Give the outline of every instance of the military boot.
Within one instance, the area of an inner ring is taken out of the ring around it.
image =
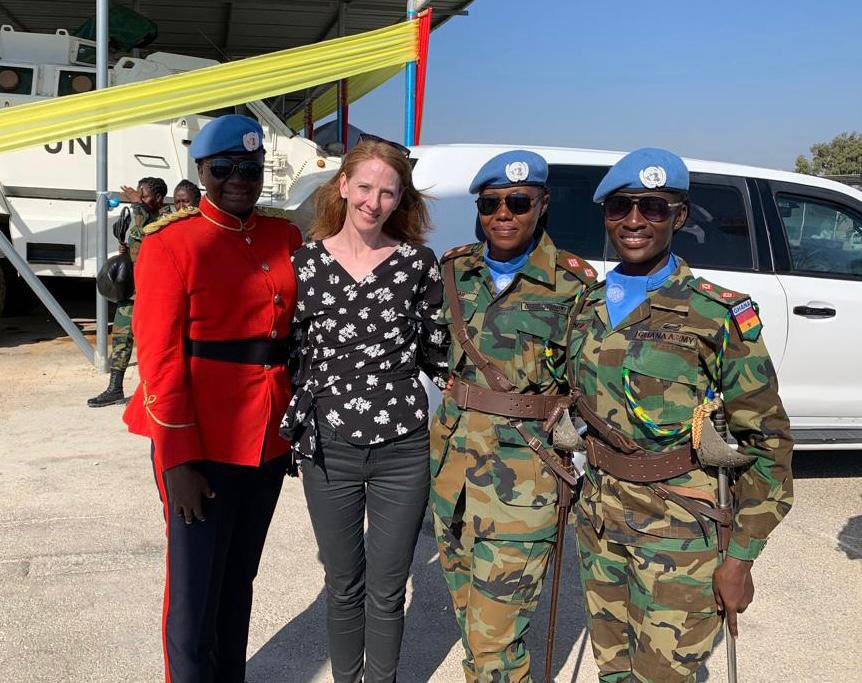
[[[125,398],[123,392],[123,384],[124,370],[116,369],[111,369],[108,388],[96,397],[88,399],[87,403],[89,407],[102,407],[116,404],[124,402]]]

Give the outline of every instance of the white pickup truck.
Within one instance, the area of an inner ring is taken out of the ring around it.
[[[822,178],[732,164],[685,159],[691,173],[690,218],[674,241],[674,250],[692,266],[695,273],[728,288],[747,293],[760,305],[765,340],[779,375],[781,395],[791,421],[797,448],[853,449],[862,446],[862,226],[862,192]],[[549,161],[551,198],[548,230],[557,245],[591,260],[601,276],[615,265],[613,249],[605,237],[600,207],[592,203],[592,195],[603,174],[624,154],[606,151],[530,147]],[[511,147],[491,145],[445,145],[413,147],[414,183],[437,199],[431,203],[434,231],[430,244],[438,254],[453,246],[475,241],[477,227],[474,197],[466,193],[470,181],[485,160]]]

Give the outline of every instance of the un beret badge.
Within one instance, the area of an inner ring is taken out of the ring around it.
[[[520,161],[507,164],[505,168],[506,177],[510,180],[509,181],[514,183],[523,181],[527,179],[530,171],[529,166],[526,162]]]
[[[639,178],[643,186],[648,189],[652,189],[664,186],[667,181],[667,174],[664,168],[660,166],[651,166],[641,170],[639,174]]]
[[[252,131],[243,135],[242,141],[245,149],[250,152],[255,151],[259,148],[260,144],[260,138],[257,132]]]

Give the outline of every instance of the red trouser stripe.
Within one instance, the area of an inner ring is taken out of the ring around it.
[[[169,516],[170,512],[164,478],[164,474],[158,461],[154,461],[155,476],[161,500],[163,504],[163,508],[165,519],[166,550],[165,557],[165,585],[163,603],[162,628],[162,635],[163,653],[165,672],[165,683],[171,683],[170,665],[169,664],[167,648],[167,634],[166,630],[168,611],[169,610],[170,564]]]

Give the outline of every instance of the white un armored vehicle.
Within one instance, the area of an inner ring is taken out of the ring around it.
[[[88,136],[0,154],[0,228],[38,276],[96,277],[95,158],[95,136]],[[0,108],[90,91],[96,87],[95,42],[70,35],[62,29],[52,35],[14,31],[10,25],[0,26]],[[133,185],[143,176],[163,177],[170,192],[182,178],[198,182],[195,165],[186,152],[192,138],[211,117],[197,114],[109,133],[108,189],[118,197],[121,185]],[[314,143],[290,131],[275,114],[260,101],[246,105],[264,126],[267,150],[265,180],[261,203],[292,211],[299,225],[307,220],[300,207],[318,185],[338,168],[341,159],[328,155]],[[215,65],[216,61],[158,52],[144,58],[120,57],[109,69],[109,85],[119,85]],[[0,314],[6,303],[15,304],[17,275],[0,254]]]

